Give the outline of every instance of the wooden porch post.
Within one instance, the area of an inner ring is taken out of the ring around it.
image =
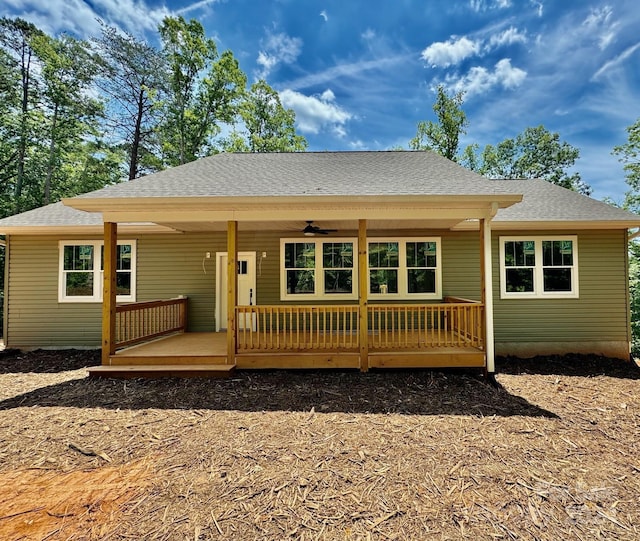
[[[369,367],[368,356],[369,349],[368,340],[368,290],[367,285],[368,281],[367,276],[368,263],[367,258],[367,221],[364,219],[360,219],[358,233],[358,280],[359,302],[359,338],[360,368],[362,372],[367,372]]]
[[[489,374],[495,373],[494,330],[493,317],[492,257],[491,226],[490,218],[485,218],[480,220],[480,235],[482,244],[481,253],[482,296],[482,301],[484,305],[485,315],[485,325],[484,338],[486,361],[486,369]]]
[[[236,317],[237,295],[237,246],[238,226],[237,221],[228,221],[227,226],[227,326],[227,364],[235,364],[235,360],[237,351],[237,326]]]
[[[104,267],[103,290],[102,319],[102,365],[110,365],[110,357],[115,354],[116,338],[116,263],[117,241],[117,223],[104,222]]]

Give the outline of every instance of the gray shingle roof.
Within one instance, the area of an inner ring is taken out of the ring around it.
[[[249,153],[222,153],[81,196],[85,198],[181,197],[304,196],[449,195],[495,195],[499,187],[485,178],[450,161],[433,152],[390,151],[368,152]]]
[[[222,154],[79,196],[85,198],[276,196],[325,196],[334,195],[342,198],[357,195],[470,195],[523,194],[523,201],[498,212],[495,222],[631,222],[640,227],[640,217],[633,214],[540,180],[488,180],[431,152],[334,152],[278,154]],[[78,211],[59,202],[0,220],[0,234],[5,228],[72,227],[102,226],[101,214]]]
[[[500,209],[494,220],[501,222],[528,222],[551,221],[581,222],[588,221],[623,221],[627,220],[640,222],[640,217],[632,213],[539,179],[531,179],[515,180],[506,179],[490,181],[497,185],[501,193],[523,194],[523,201],[508,208]]]
[[[102,226],[102,218],[100,213],[91,213],[80,211],[64,205],[61,201],[52,204],[15,215],[4,218],[0,220],[0,233],[4,227],[14,227],[27,226],[32,227],[81,226]]]

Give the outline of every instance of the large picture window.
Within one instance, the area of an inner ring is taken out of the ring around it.
[[[101,241],[60,241],[59,297],[59,302],[102,302],[104,262],[104,247]],[[135,301],[135,273],[136,259],[135,254],[136,246],[135,241],[118,241],[116,256],[116,278],[117,300],[122,302]]]
[[[356,299],[358,291],[357,262],[357,239],[281,239],[281,296],[282,300],[307,299]],[[436,238],[413,238],[409,239],[385,238],[375,238],[368,241],[367,250],[367,281],[369,296],[374,299],[441,299],[441,267],[440,240]]]
[[[577,236],[558,237],[500,237],[501,298],[521,298],[525,297],[536,298],[577,298],[578,292]]]

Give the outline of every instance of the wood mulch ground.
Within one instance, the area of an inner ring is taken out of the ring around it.
[[[343,371],[241,371],[228,380],[104,380],[87,378],[83,367],[100,362],[96,352],[7,352],[0,354],[0,540],[192,540],[354,540],[503,539],[545,540],[640,539],[640,370],[632,364],[603,358],[574,357],[528,360],[500,359],[496,388],[475,373],[418,370],[362,373]]]

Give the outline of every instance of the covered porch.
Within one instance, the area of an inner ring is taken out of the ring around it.
[[[465,196],[419,202],[403,197],[389,202],[377,197],[354,202],[319,201],[313,209],[313,215],[331,230],[353,231],[353,300],[343,304],[320,302],[298,303],[282,297],[280,304],[238,303],[240,237],[245,233],[265,229],[286,235],[293,220],[298,223],[309,216],[309,209],[297,200],[282,201],[276,208],[257,206],[251,202],[214,202],[207,205],[186,201],[177,202],[178,210],[162,210],[152,201],[137,205],[131,210],[103,210],[104,228],[104,289],[102,311],[102,366],[95,374],[113,375],[118,367],[126,366],[131,374],[211,375],[215,372],[223,374],[236,368],[353,368],[365,372],[370,369],[412,367],[472,367],[494,372],[491,247],[491,219],[503,203],[508,206],[512,201],[500,202],[491,197],[469,197]],[[217,293],[225,301],[218,320],[225,332],[191,334],[186,323],[188,298],[125,304],[116,304],[117,244],[119,223],[131,223],[134,219],[143,220],[178,231],[226,231],[225,288]],[[370,295],[368,248],[372,229],[378,239],[384,233],[420,231],[476,231],[478,263],[473,273],[478,283],[479,299],[470,299],[444,295],[431,301],[384,300],[381,295]],[[300,241],[305,238],[298,229]]]

